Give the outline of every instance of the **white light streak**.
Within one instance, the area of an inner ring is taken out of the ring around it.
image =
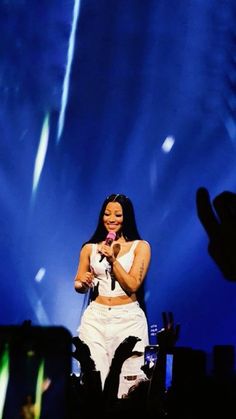
[[[40,268],[35,277],[35,281],[37,282],[41,282],[44,276],[45,276],[46,270],[43,266],[42,268]]]
[[[69,39],[69,44],[67,58],[67,62],[65,74],[64,78],[62,91],[61,106],[58,123],[57,139],[57,143],[59,143],[63,130],[64,126],[65,114],[68,98],[69,86],[69,82],[72,63],[74,53],[75,39],[76,30],[79,13],[80,5],[80,0],[75,0],[74,2],[73,17],[71,31]]]
[[[35,309],[35,313],[40,324],[45,325],[51,324],[50,323],[47,314],[45,310],[41,301],[42,300],[37,300],[36,302]]]
[[[45,159],[48,145],[49,133],[49,115],[47,114],[44,120],[38,149],[35,161],[34,170],[33,180],[32,193],[34,193],[37,189],[44,164]]]
[[[169,153],[171,150],[175,142],[175,138],[172,136],[167,136],[163,143],[161,147],[163,152],[165,153]]]

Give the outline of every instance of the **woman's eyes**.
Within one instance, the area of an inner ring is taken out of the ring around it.
[[[122,214],[114,214],[115,217],[122,217]],[[109,216],[112,214],[108,213],[104,213],[104,216]]]

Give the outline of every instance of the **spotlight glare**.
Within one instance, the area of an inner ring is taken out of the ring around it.
[[[42,267],[43,268],[40,268],[35,277],[35,281],[37,282],[41,282],[44,276],[45,276],[46,270],[46,269]]]
[[[175,142],[175,140],[174,136],[167,136],[163,143],[161,147],[163,152],[165,153],[169,153],[171,150]]]

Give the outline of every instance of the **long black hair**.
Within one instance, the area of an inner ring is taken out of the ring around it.
[[[126,241],[142,240],[137,227],[135,214],[133,205],[131,200],[126,196],[122,194],[112,194],[106,198],[103,203],[99,214],[97,226],[95,231],[88,241],[83,244],[82,247],[88,243],[99,243],[105,240],[107,235],[107,231],[104,226],[103,219],[104,213],[107,206],[109,202],[118,202],[121,206],[123,211],[123,215],[122,234]],[[142,283],[140,287],[136,293],[139,303],[141,307],[146,314],[146,307],[144,297],[144,284]],[[95,298],[94,294],[93,296],[90,296],[90,300]]]
[[[138,231],[136,221],[134,209],[133,205],[130,199],[126,196],[122,194],[112,194],[106,198],[103,203],[99,214],[98,223],[95,231],[88,241],[83,244],[83,246],[88,243],[98,243],[105,240],[107,235],[107,231],[105,227],[104,228],[103,218],[105,210],[109,202],[118,202],[121,206],[123,211],[123,215],[122,234],[126,241],[142,240]]]

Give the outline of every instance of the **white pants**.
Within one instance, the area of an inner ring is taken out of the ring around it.
[[[135,302],[122,305],[110,306],[103,305],[95,302],[91,302],[84,312],[81,319],[81,323],[78,329],[78,334],[81,340],[85,342],[89,347],[93,359],[97,369],[101,374],[102,386],[103,386],[108,373],[113,356],[116,349],[123,340],[129,336],[134,336],[138,337],[142,340],[137,342],[133,350],[144,353],[144,348],[148,343],[148,329],[147,320],[144,312],[140,307],[138,302]],[[118,394],[119,398],[126,394],[129,388],[133,385],[141,378],[146,377],[144,373],[140,368],[144,363],[144,355],[137,357],[131,357],[124,362],[120,376],[120,382]]]

